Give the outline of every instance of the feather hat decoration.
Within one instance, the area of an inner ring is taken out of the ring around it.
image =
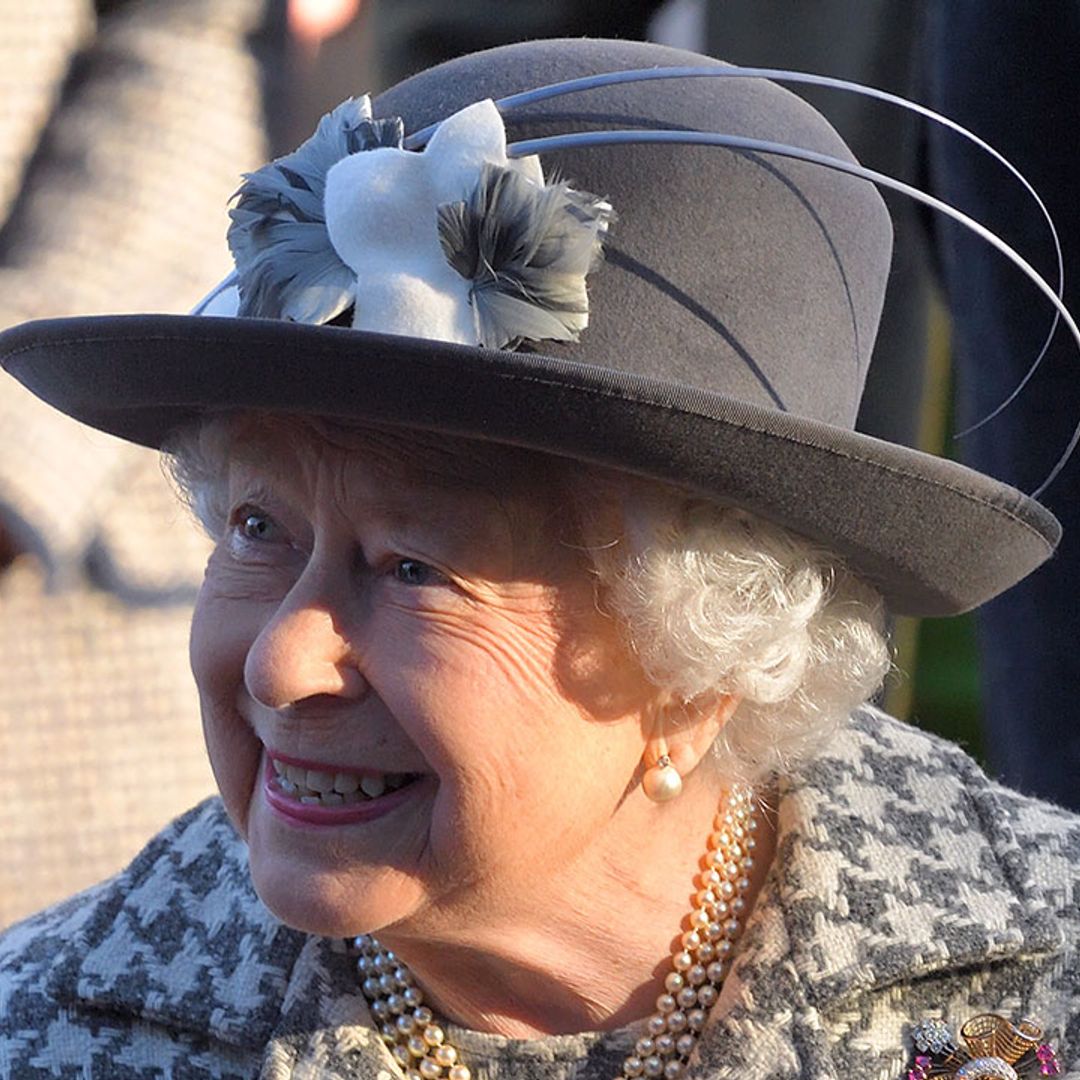
[[[404,127],[399,117],[373,120],[368,97],[348,100],[322,119],[314,136],[293,153],[249,174],[237,195],[228,236],[237,269],[238,315],[325,324],[352,308],[352,327],[497,348],[525,340],[574,341],[589,320],[585,276],[599,259],[601,238],[613,215],[609,203],[560,181],[546,186],[538,157],[508,158],[502,117],[491,101],[478,102],[445,120],[421,154],[402,150]]]
[[[373,120],[368,96],[349,99],[322,118],[314,135],[293,152],[247,175],[230,212],[232,223],[226,236],[238,270],[239,305],[237,314],[312,323],[328,322],[352,305],[355,295],[355,276],[339,258],[327,235],[324,205],[326,177],[331,166],[348,155],[381,147],[401,147],[404,131],[400,118]]]

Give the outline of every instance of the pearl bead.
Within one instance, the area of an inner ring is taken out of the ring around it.
[[[706,1009],[711,1008],[715,1003],[718,997],[718,991],[712,984],[706,984],[698,989],[698,1002]]]
[[[714,959],[715,953],[715,946],[710,943],[703,943],[697,951],[697,958],[700,963],[707,964]]]
[[[676,1004],[674,997],[668,993],[664,993],[657,998],[656,1007],[659,1013],[666,1014],[675,1010]]]
[[[697,992],[695,988],[691,987],[685,987],[677,993],[676,999],[679,1007],[684,1009],[692,1007],[697,1002]]]
[[[707,1014],[705,1010],[700,1008],[691,1010],[687,1014],[688,1025],[692,1031],[699,1031],[703,1029],[707,1021]]]
[[[683,1075],[683,1066],[679,1061],[673,1060],[665,1064],[663,1075],[666,1080],[677,1080]]]
[[[623,1069],[624,1076],[632,1079],[642,1075],[643,1069],[643,1062],[641,1058],[635,1055],[626,1058],[624,1062]]]
[[[635,1052],[639,1057],[644,1058],[653,1055],[655,1051],[655,1040],[651,1037],[643,1037],[638,1039],[635,1045]]]
[[[432,1055],[434,1059],[440,1066],[449,1067],[455,1064],[457,1060],[457,1052],[455,1048],[448,1044],[444,1044],[435,1048]]]
[[[670,1034],[666,1033],[657,1037],[655,1041],[656,1051],[660,1056],[670,1056],[675,1050],[675,1038]]]
[[[471,1073],[467,1066],[458,1064],[452,1067],[448,1073],[448,1080],[471,1080]]]
[[[686,984],[684,977],[679,972],[670,972],[665,979],[665,987],[669,993],[675,994],[684,988]]]
[[[675,954],[673,958],[673,965],[676,970],[683,973],[693,966],[694,961],[692,955],[687,951],[683,950]]]
[[[663,1033],[666,1029],[666,1018],[662,1015],[654,1015],[648,1020],[647,1028],[651,1035],[657,1036]]]
[[[406,1044],[409,1053],[413,1056],[419,1058],[425,1056],[428,1048],[423,1038],[419,1035],[414,1034],[410,1036]]]
[[[688,1023],[686,1014],[682,1009],[672,1012],[667,1018],[667,1025],[670,1033],[677,1034],[685,1030]]]
[[[442,1067],[431,1058],[425,1058],[419,1062],[419,1071],[424,1080],[436,1080],[442,1075]]]
[[[647,1077],[661,1077],[663,1070],[663,1065],[659,1057],[655,1056],[650,1056],[644,1060],[644,1075]]]
[[[669,764],[654,766],[646,770],[642,778],[642,788],[647,797],[654,802],[661,803],[667,802],[676,798],[681,794],[683,786],[682,777],[674,767]]]
[[[676,1043],[676,1052],[682,1057],[688,1057],[694,1049],[696,1044],[696,1037],[692,1034],[687,1033],[680,1036]]]
[[[440,1026],[432,1024],[427,1026],[424,1030],[422,1036],[426,1044],[430,1047],[435,1047],[443,1043],[446,1035]]]

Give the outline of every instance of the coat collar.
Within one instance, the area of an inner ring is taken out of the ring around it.
[[[778,807],[778,854],[701,1049],[709,1077],[800,1076],[837,1077],[823,1018],[862,996],[976,966],[1054,956],[1064,948],[1062,928],[1030,881],[1026,859],[990,782],[958,748],[871,711],[861,714],[799,778],[781,783]],[[265,1076],[290,1075],[285,1064],[367,1042],[369,1018],[340,943],[310,938],[281,926],[261,907],[250,886],[244,849],[213,799],[164,832],[100,898],[54,967],[59,994],[257,1051],[269,1046]]]
[[[828,1017],[854,1014],[875,996],[899,1003],[905,989],[920,983],[933,999],[933,988],[966,971],[985,970],[1008,961],[1034,961],[1060,955],[1066,942],[1058,919],[1033,886],[1025,856],[990,781],[959,748],[902,724],[875,710],[866,710],[797,778],[782,782],[777,812],[778,847],[770,877],[751,918],[734,971],[725,986],[705,1050],[717,1080],[763,1076],[810,1076],[823,1080],[850,1075],[897,1075],[904,1055],[899,1021],[891,1047],[893,1072],[881,1072],[881,1054],[868,1045],[863,1065],[847,1046],[843,1067],[833,1060]]]

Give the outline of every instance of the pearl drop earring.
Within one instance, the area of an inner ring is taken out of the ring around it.
[[[642,788],[648,798],[657,803],[671,801],[679,796],[683,786],[682,777],[672,764],[669,756],[665,754],[661,756],[655,765],[647,769],[642,778]]]

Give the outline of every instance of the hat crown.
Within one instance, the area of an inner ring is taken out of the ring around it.
[[[540,154],[545,172],[609,199],[618,217],[604,240],[605,263],[588,277],[589,323],[577,342],[544,342],[523,347],[552,356],[664,380],[847,428],[853,427],[880,314],[891,254],[891,225],[883,201],[872,183],[809,163],[725,148],[665,144],[575,148]],[[613,129],[678,129],[712,131],[786,143],[847,160],[855,159],[829,123],[799,97],[763,79],[681,79],[598,87],[504,112],[508,142],[571,132]],[[635,68],[702,65],[702,57],[654,44],[574,39],[517,44],[453,60],[406,80],[374,100],[375,117],[401,116],[408,134],[438,122],[479,100],[501,97],[579,76]],[[358,304],[363,304],[363,280],[358,283]]]

